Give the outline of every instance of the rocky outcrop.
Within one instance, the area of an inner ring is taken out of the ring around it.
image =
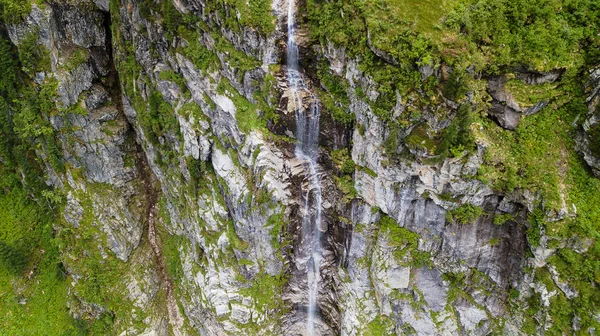
[[[522,116],[533,115],[549,104],[550,100],[542,100],[537,102],[531,106],[527,107],[522,107],[516,102],[514,98],[505,88],[506,80],[505,76],[491,77],[488,82],[488,91],[492,99],[492,104],[488,114],[494,117],[501,127],[511,130],[515,130],[519,124]],[[516,76],[519,80],[528,85],[537,85],[556,81],[560,76],[562,72],[553,72],[544,74],[540,74],[528,72],[517,72]]]

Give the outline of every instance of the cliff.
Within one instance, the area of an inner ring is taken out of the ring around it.
[[[566,2],[560,10],[542,1],[540,13],[525,5],[522,20],[504,0],[484,11],[486,1],[431,5],[434,16],[411,1],[310,1],[296,3],[299,64],[307,89],[297,94],[286,76],[288,2],[280,1],[149,0],[23,1],[3,0],[2,53],[8,54],[2,77],[3,148],[0,163],[4,177],[2,253],[18,245],[9,233],[19,226],[18,207],[7,201],[18,193],[26,205],[44,214],[45,231],[29,245],[23,265],[1,276],[6,310],[12,314],[45,315],[53,324],[21,317],[0,328],[7,333],[145,335],[304,335],[310,309],[307,270],[314,261],[303,255],[303,219],[318,211],[306,196],[320,187],[320,245],[322,250],[317,291],[315,335],[458,335],[593,334],[600,325],[600,244],[598,234],[600,190],[599,103],[598,36],[600,10],[590,1],[579,9],[590,17],[580,20]],[[311,182],[309,162],[296,154],[296,98],[306,109],[315,99],[321,112],[315,175],[319,186]],[[53,291],[59,301],[38,302]],[[554,14],[566,28],[555,28]],[[32,231],[41,226],[41,220],[32,220]],[[58,279],[43,280],[54,271]],[[494,24],[487,32],[477,29]]]

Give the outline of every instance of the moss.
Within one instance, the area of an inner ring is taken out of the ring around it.
[[[368,175],[372,177],[373,178],[377,178],[378,176],[378,174],[374,171],[371,169],[367,167],[362,166],[358,166],[358,169],[364,172]]]
[[[254,130],[261,131],[266,131],[266,121],[258,115],[257,106],[249,101],[234,88],[231,85],[227,79],[222,78],[217,89],[221,94],[225,94],[233,101],[236,108],[236,117],[240,130],[246,133],[249,133]]]
[[[528,240],[530,246],[535,247],[540,246],[541,232],[541,228],[545,227],[546,220],[544,212],[538,208],[531,212],[528,218],[528,222],[529,226],[526,232]]]
[[[244,251],[248,249],[249,245],[249,244],[241,239],[240,239],[235,230],[235,228],[234,224],[232,220],[227,221],[227,237],[229,241],[234,249]]]
[[[514,220],[513,216],[511,214],[505,213],[507,214],[499,214],[494,216],[493,223],[496,225],[502,225],[509,221]]]
[[[499,246],[502,242],[502,238],[496,237],[491,239],[490,239],[487,244],[490,246]]]
[[[181,260],[180,249],[183,249],[187,242],[187,240],[184,236],[172,235],[168,233],[168,231],[163,229],[159,230],[161,242],[162,251],[168,274],[175,283],[179,283],[184,276]]]
[[[208,70],[216,69],[218,64],[219,64],[219,60],[215,53],[211,51],[203,44],[198,41],[198,37],[195,33],[189,41],[188,39],[188,45],[184,48],[183,53],[186,57],[190,59],[195,66],[202,71],[205,72]]]
[[[399,224],[390,217],[386,215],[383,215],[379,222],[380,234],[384,234],[387,239],[390,246],[394,249],[393,252],[395,258],[399,265],[421,267],[425,264],[430,266],[430,258],[431,256],[429,252],[420,251],[418,247],[420,235],[405,228],[399,226]]]
[[[377,317],[367,324],[367,328],[364,335],[375,336],[386,335],[390,333],[394,325],[393,321],[389,318],[385,316],[379,315]]]
[[[506,82],[505,86],[506,90],[510,93],[519,105],[523,108],[531,107],[531,106],[542,101],[548,101],[560,94],[556,89],[558,83],[545,83],[537,85],[528,85],[517,79],[511,79]]]
[[[81,65],[87,62],[90,56],[88,49],[78,48],[74,50],[73,50],[66,62],[65,67],[66,70],[69,71],[73,70],[77,68]]]
[[[261,272],[255,276],[249,287],[240,289],[240,294],[251,297],[254,301],[259,312],[268,312],[280,309],[284,306],[281,300],[283,287],[287,282],[287,278],[281,274],[273,276],[263,272]]]
[[[173,82],[174,83],[182,90],[184,97],[188,99],[191,98],[191,94],[187,87],[187,85],[186,81],[181,74],[176,73],[171,70],[167,70],[169,71],[164,71],[160,72],[159,77],[159,79]]]
[[[406,145],[424,149],[428,154],[433,155],[437,152],[437,147],[439,144],[439,140],[432,137],[428,134],[428,128],[427,124],[423,123],[413,128],[410,134],[406,137],[405,141]]]

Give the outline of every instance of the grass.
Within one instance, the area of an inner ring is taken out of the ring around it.
[[[379,315],[377,317],[367,324],[367,328],[364,335],[373,336],[387,335],[394,325],[394,322],[389,318],[385,316]]]
[[[261,272],[255,276],[249,287],[240,289],[240,294],[250,297],[254,299],[258,309],[263,312],[279,309],[283,307],[283,305],[280,299],[283,293],[283,285],[288,281],[283,274],[273,276],[263,272]]]
[[[557,83],[547,83],[536,85],[528,85],[517,79],[509,79],[505,86],[506,90],[512,95],[522,108],[530,107],[541,101],[548,101],[560,93],[557,89],[556,91]]]
[[[391,24],[389,34],[391,35],[409,27],[420,33],[432,38],[437,39],[441,37],[443,33],[441,26],[444,15],[451,10],[458,0],[381,0],[365,6],[367,21],[372,24],[385,18],[394,17],[396,22],[395,24]]]
[[[67,309],[68,285],[65,276],[65,269],[60,265],[59,251],[53,240],[52,226],[55,221],[45,208],[30,200],[24,190],[15,188],[6,193],[0,193],[0,241],[11,246],[20,245],[26,260],[25,266],[16,270],[6,265],[11,260],[4,260],[0,265],[0,315],[4,317],[0,325],[0,335],[78,335],[81,331],[75,320],[70,316]]]
[[[396,260],[400,265],[406,266],[411,265],[417,267],[421,267],[424,263],[428,265],[430,258],[430,253],[418,250],[418,246],[420,235],[403,227],[400,227],[398,223],[390,217],[385,214],[380,221],[380,232],[386,236],[390,245],[394,249],[393,253]]]
[[[238,122],[238,125],[241,131],[248,134],[254,130],[259,130],[266,131],[266,121],[260,116],[256,105],[252,103],[237,91],[226,78],[222,78],[216,90],[221,94],[228,96],[233,102],[236,107],[236,118]]]

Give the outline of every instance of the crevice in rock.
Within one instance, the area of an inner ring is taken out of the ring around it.
[[[166,263],[163,256],[163,247],[156,227],[158,218],[157,207],[161,191],[159,182],[150,167],[146,154],[140,141],[141,137],[137,134],[136,129],[129,118],[124,117],[128,127],[128,139],[132,139],[133,145],[132,151],[126,154],[134,157],[138,168],[137,171],[141,182],[138,187],[138,191],[144,194],[144,200],[143,219],[144,223],[142,239],[147,238],[155,259],[159,281],[166,295],[166,306],[169,324],[174,335],[178,336],[186,334],[182,331],[184,324],[184,319],[180,312],[175,293],[175,285],[168,272]],[[124,115],[123,98],[123,90],[120,83],[119,73],[116,68],[114,60],[115,58],[111,27],[112,23],[110,12],[103,12],[103,20],[102,24],[106,32],[106,52],[108,56],[108,74],[100,79],[109,92],[112,101],[118,111]]]

